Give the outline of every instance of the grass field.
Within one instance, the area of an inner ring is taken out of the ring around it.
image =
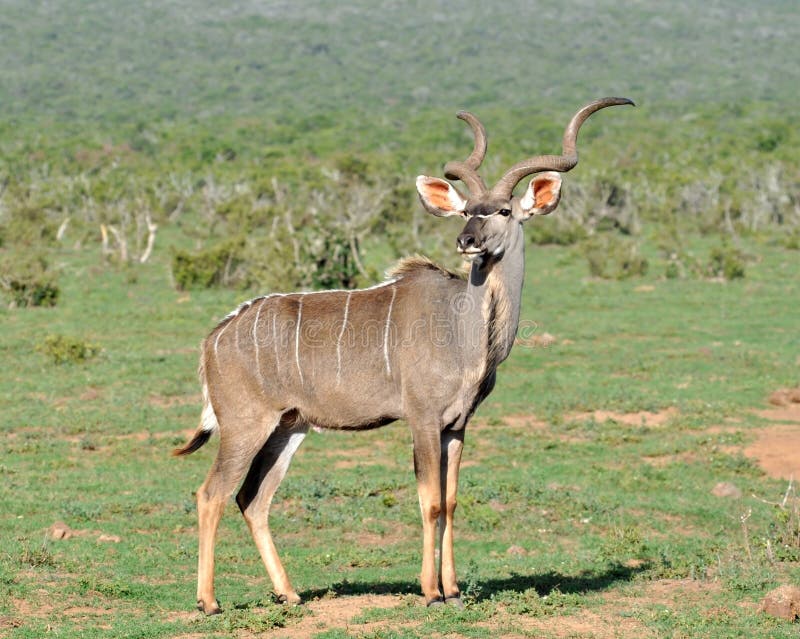
[[[298,454],[273,511],[273,531],[297,588],[311,604],[295,611],[271,603],[269,582],[235,505],[223,520],[218,551],[218,592],[227,613],[215,619],[193,613],[196,525],[192,493],[211,464],[213,445],[188,459],[174,460],[167,453],[196,426],[200,401],[194,373],[198,340],[237,300],[230,291],[175,292],[160,260],[130,274],[96,266],[82,254],[62,251],[59,261],[73,274],[56,309],[2,310],[4,367],[0,377],[7,427],[2,443],[2,527],[0,631],[10,637],[185,636],[212,634],[247,636],[275,626],[314,636],[410,637],[452,633],[476,637],[497,635],[574,636],[795,636],[793,625],[766,619],[755,610],[759,598],[774,585],[800,577],[799,551],[781,509],[760,501],[780,502],[788,482],[767,477],[743,452],[768,421],[756,414],[772,390],[797,384],[797,322],[786,303],[800,294],[793,270],[797,253],[754,238],[744,246],[754,258],[746,279],[732,282],[663,280],[659,275],[616,283],[588,278],[584,260],[570,248],[530,248],[523,317],[534,336],[550,333],[556,341],[547,348],[519,344],[500,370],[498,386],[468,431],[457,527],[457,548],[468,605],[464,612],[427,610],[418,603],[417,582],[420,531],[407,430],[400,424],[364,434],[312,434]],[[52,332],[78,337],[102,347],[99,357],[81,364],[53,364],[35,349]],[[723,499],[710,494],[717,482],[734,482],[743,496]],[[60,521],[76,532],[70,539],[53,540],[47,528]]]
[[[780,584],[800,584],[800,501],[790,476],[800,474],[800,403],[773,394],[800,385],[797,301],[800,297],[800,118],[795,107],[800,76],[800,16],[793,0],[585,2],[424,3],[314,2],[171,0],[155,3],[7,0],[0,11],[0,400],[5,420],[0,439],[0,637],[305,637],[379,639],[422,637],[797,637],[797,625],[759,612],[763,595]],[[566,177],[561,209],[528,229],[527,271],[518,344],[498,372],[498,385],[468,427],[456,524],[456,552],[466,609],[426,609],[418,593],[421,529],[408,430],[403,423],[361,434],[310,433],[276,498],[271,524],[284,564],[307,605],[288,609],[273,602],[268,578],[236,506],[223,517],[217,552],[217,591],[225,614],[207,619],[194,610],[197,533],[194,495],[214,457],[216,440],[191,457],[175,460],[168,452],[194,432],[202,405],[196,374],[199,342],[239,301],[277,288],[369,285],[399,256],[421,251],[454,266],[458,223],[424,216],[412,188],[416,174],[439,175],[445,161],[466,157],[472,143],[469,130],[452,116],[463,107],[479,115],[490,133],[489,153],[482,169],[489,180],[525,156],[556,151],[564,124],[577,107],[603,95],[628,95],[640,106],[599,113],[580,131],[581,164]],[[182,251],[208,281],[180,286],[176,258]],[[142,263],[150,225],[158,226],[153,253]]]

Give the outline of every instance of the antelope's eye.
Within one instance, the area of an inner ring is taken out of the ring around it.
[[[511,210],[507,208],[503,208],[498,211],[499,214],[505,217],[509,216],[511,214]]]

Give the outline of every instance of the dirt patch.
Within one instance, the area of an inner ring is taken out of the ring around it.
[[[771,394],[768,399],[769,403],[776,406],[786,406],[794,404],[800,404],[800,387],[789,389],[779,389]]]
[[[549,424],[532,414],[516,414],[503,417],[502,420],[505,424],[513,428],[544,430],[548,428]]]
[[[17,628],[22,627],[23,623],[22,620],[9,616],[0,616],[0,629],[7,628]]]
[[[603,639],[609,637],[644,639],[658,636],[636,619],[621,616],[618,612],[607,614],[600,614],[591,610],[582,610],[574,615],[540,618],[523,619],[523,626],[527,634],[533,632],[538,636],[543,635],[548,637],[563,638],[574,637]]]
[[[73,529],[63,522],[55,522],[48,530],[48,534],[51,540],[55,541],[68,540],[77,537],[81,537],[94,536],[98,542],[105,543],[121,543],[120,536],[107,534],[100,531],[80,529]]]
[[[755,415],[771,421],[788,422],[800,423],[800,404],[793,404],[788,406],[753,411]]]
[[[678,414],[678,409],[671,407],[658,412],[642,411],[631,413],[621,413],[613,411],[598,410],[586,412],[568,414],[564,417],[568,421],[585,421],[592,419],[599,423],[611,420],[625,425],[655,427],[663,425]]]
[[[719,584],[709,582],[671,579],[639,584],[631,584],[621,589],[597,594],[592,604],[580,608],[568,614],[534,617],[500,614],[489,621],[478,624],[495,632],[498,636],[509,637],[533,636],[561,639],[570,637],[637,639],[646,639],[659,636],[656,632],[647,628],[638,617],[646,615],[653,606],[664,606],[668,608],[679,608],[686,599],[699,602],[708,601],[720,590]]]
[[[718,583],[689,580],[665,579],[627,588],[620,592],[615,591],[603,594],[601,606],[581,610],[572,615],[558,616],[543,618],[523,619],[525,629],[548,637],[595,637],[599,638],[612,637],[640,639],[659,636],[635,617],[655,605],[664,606],[670,608],[679,606],[687,599],[698,602],[709,599],[721,589]]]
[[[96,387],[90,386],[78,397],[82,401],[92,401],[103,398],[103,390]]]
[[[165,619],[168,623],[181,622],[189,623],[200,617],[200,613],[197,611],[171,611],[166,614]]]
[[[767,399],[773,408],[753,411],[756,415],[771,421],[791,422],[800,423],[800,387],[788,389],[779,389],[771,394]]]
[[[756,440],[745,448],[743,452],[746,457],[756,460],[760,467],[770,476],[783,479],[800,478],[800,423],[796,424],[781,424],[769,427],[756,431]]]
[[[789,621],[793,621],[800,616],[800,588],[789,585],[784,585],[768,593],[762,602],[759,611]]]
[[[11,603],[19,615],[24,619],[37,618],[37,619],[44,618],[51,614],[55,607],[50,603],[41,600],[33,601],[29,599],[24,599],[12,597]]]
[[[369,608],[395,608],[404,604],[405,598],[397,595],[362,595],[343,597],[325,598],[309,602],[305,605],[309,613],[297,623],[286,628],[270,631],[270,637],[277,639],[307,639],[324,631],[342,629],[346,630],[353,626],[361,633],[367,633],[372,629],[380,628],[385,629],[387,621],[364,624],[353,624],[353,619]]]
[[[515,340],[513,344],[531,348],[546,348],[558,342],[558,339],[554,336],[546,332],[540,334],[536,333],[532,335],[524,337],[518,336]]]

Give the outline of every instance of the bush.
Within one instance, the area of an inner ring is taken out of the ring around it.
[[[242,255],[245,240],[238,238],[226,241],[209,249],[191,252],[172,248],[171,270],[175,286],[180,290],[186,290],[196,288],[209,288],[219,286],[231,286],[237,279],[237,271],[242,261]]]
[[[42,256],[24,257],[18,254],[13,254],[5,257],[0,263],[0,285],[9,300],[10,306],[15,307],[38,306],[51,307],[56,305],[60,291],[53,273],[49,270],[47,262]]]
[[[783,247],[790,250],[800,250],[800,228],[795,228],[793,231],[783,234],[780,241]]]
[[[635,241],[607,235],[596,235],[581,244],[580,250],[587,260],[590,273],[593,277],[621,280],[646,275],[648,268],[648,261],[640,255],[638,245]]]
[[[56,236],[56,226],[47,211],[27,201],[11,201],[9,210],[0,224],[0,246],[15,247],[52,244]]]
[[[54,364],[75,363],[80,363],[91,359],[98,355],[100,351],[100,347],[77,338],[56,334],[46,336],[44,340],[36,348],[37,351],[42,353],[51,360]]]
[[[746,259],[742,251],[725,244],[711,249],[707,270],[710,277],[721,277],[727,280],[739,279],[745,277],[745,265]]]

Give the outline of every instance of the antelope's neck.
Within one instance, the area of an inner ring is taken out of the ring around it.
[[[517,225],[512,230],[513,235],[508,244],[508,248],[500,260],[482,267],[473,263],[468,282],[468,289],[484,339],[484,355],[490,368],[495,367],[507,358],[512,348],[519,324],[522,291],[524,276],[524,238],[521,225]]]

